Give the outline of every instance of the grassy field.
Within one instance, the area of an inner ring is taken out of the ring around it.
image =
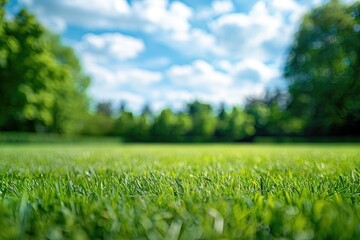
[[[296,145],[131,145],[79,144],[75,146],[55,144],[49,145],[4,145],[0,146],[0,239],[254,239],[273,239],[277,238],[300,239],[360,239],[360,144]]]

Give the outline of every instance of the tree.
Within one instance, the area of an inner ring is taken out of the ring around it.
[[[81,125],[79,120],[87,110],[87,99],[85,93],[86,89],[89,84],[89,78],[82,73],[79,62],[71,48],[62,45],[59,38],[48,32],[34,17],[25,10],[21,10],[12,20],[4,20],[0,15],[1,21],[0,34],[6,35],[0,41],[7,41],[0,48],[0,113],[0,130],[25,131],[52,131],[62,133],[74,133],[80,131]],[[0,5],[2,13],[5,6]]]
[[[130,140],[131,139],[133,135],[133,131],[135,127],[135,118],[132,112],[128,111],[126,111],[125,107],[121,109],[120,115],[115,121],[113,133],[114,135],[122,137],[126,140]]]
[[[285,76],[289,84],[289,93],[291,97],[289,104],[289,110],[293,116],[304,120],[304,130],[306,135],[333,135],[360,134],[360,40],[360,3],[358,2],[351,6],[343,5],[334,0],[308,13],[304,18],[289,52],[285,69]]]
[[[146,115],[142,114],[141,115],[135,118],[134,127],[132,128],[131,135],[129,140],[136,141],[140,141],[145,142],[149,141],[150,133],[150,126],[149,119]]]
[[[108,101],[104,101],[106,102],[98,102],[96,105],[96,112],[100,114],[102,114],[106,116],[110,117],[114,114],[113,113],[112,103]]]
[[[250,115],[246,113],[240,109],[234,106],[228,118],[228,123],[226,129],[226,135],[229,139],[234,140],[242,140],[246,138],[251,137],[255,134],[254,120],[253,116]]]
[[[226,107],[224,103],[221,103],[218,112],[217,119],[217,123],[215,133],[215,137],[219,139],[224,139],[228,137],[227,134],[227,130],[229,115],[227,111],[226,112]]]
[[[84,116],[82,127],[83,125],[83,127],[80,132],[82,135],[99,136],[108,136],[113,134],[114,128],[115,122],[114,124],[114,119],[108,116],[101,113],[92,113],[94,114],[89,114],[86,116]]]
[[[151,124],[153,115],[151,108],[149,104],[145,104],[141,112],[140,116],[136,117],[135,120],[134,126],[132,132],[131,140],[136,141],[141,141],[145,142],[149,141],[150,135]]]
[[[193,127],[191,117],[185,113],[183,112],[181,112],[176,115],[176,121],[174,129],[174,134],[177,136],[178,140],[187,140],[186,137]]]
[[[175,114],[173,113],[171,109],[167,108],[166,108],[161,111],[161,113],[155,118],[151,131],[152,135],[156,141],[173,141],[177,139],[178,137],[175,133],[174,131],[176,130],[177,118]]]
[[[212,106],[208,104],[201,103],[198,101],[194,101],[194,102],[187,104],[187,112],[191,118],[192,120],[192,129],[189,134],[193,137],[204,140],[211,138],[214,134],[216,129],[216,125],[217,121],[215,116],[213,112]]]
[[[141,115],[147,117],[147,118],[151,118],[153,116],[153,112],[151,108],[150,103],[149,105],[148,103],[144,105],[142,111],[141,110]]]
[[[5,14],[5,10],[4,6],[6,2],[7,1],[1,0],[0,1],[0,67],[1,67],[5,66],[6,62],[7,49],[6,48],[6,36],[4,32],[4,28],[5,18],[4,19]]]
[[[86,94],[87,89],[90,84],[90,78],[83,73],[81,65],[72,48],[69,47],[62,44],[60,38],[57,36],[47,32],[46,36],[50,45],[50,49],[54,56],[58,65],[58,67],[67,71],[67,78],[62,81],[54,92],[55,98],[55,103],[52,109],[54,122],[50,131],[61,133],[70,134],[78,134],[84,126],[83,123],[88,115],[88,110],[89,100]]]
[[[277,136],[298,135],[302,131],[303,127],[303,120],[292,115],[287,111],[287,105],[288,97],[286,93],[279,90],[271,91],[268,90],[263,97],[252,97],[247,99],[245,106],[245,112],[254,118],[255,131],[257,136]]]
[[[30,127],[33,131],[37,122],[43,122],[46,126],[52,123],[51,113],[45,108],[52,104],[53,100],[46,91],[47,86],[44,78],[50,72],[54,75],[59,74],[54,72],[52,59],[46,51],[41,48],[44,42],[39,40],[44,33],[44,30],[34,17],[30,15],[24,10],[15,16],[14,20],[10,22],[5,21],[3,27],[7,41],[5,45],[7,51],[7,55],[5,61],[0,70],[1,81],[0,94],[1,100],[0,111],[5,114],[1,114],[0,124],[1,128],[7,130],[26,130]],[[31,127],[27,120],[32,120]]]

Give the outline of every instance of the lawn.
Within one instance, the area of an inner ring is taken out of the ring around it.
[[[360,144],[314,144],[310,145],[298,144],[267,145],[263,144],[217,145],[144,145],[94,144],[60,144],[0,145],[0,239],[254,239],[288,238],[293,239],[360,239]]]

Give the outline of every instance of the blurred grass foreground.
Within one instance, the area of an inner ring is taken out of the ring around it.
[[[360,239],[360,197],[359,144],[303,145],[210,145],[92,145],[23,145],[1,144],[0,149],[0,239],[271,239],[275,238],[292,239]]]

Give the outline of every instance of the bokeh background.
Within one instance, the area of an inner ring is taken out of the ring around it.
[[[144,1],[110,0],[102,1],[2,0],[0,22],[0,131],[5,132],[20,132],[53,133],[64,135],[116,136],[129,141],[251,141],[260,136],[283,137],[358,137],[360,132],[360,76],[360,5],[358,1],[313,1],[279,0],[240,1],[236,0],[172,1],[168,0]]]

